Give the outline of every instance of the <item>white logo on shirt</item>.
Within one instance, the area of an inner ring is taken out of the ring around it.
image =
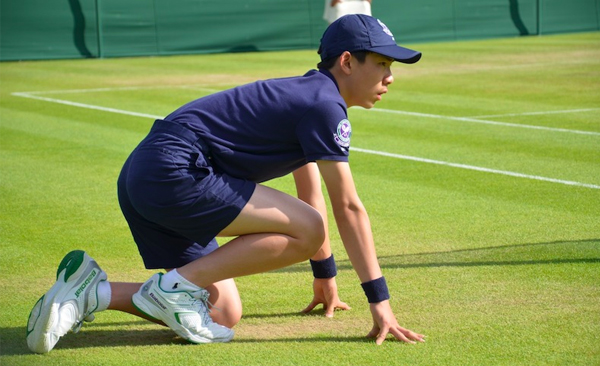
[[[350,121],[346,119],[342,119],[338,124],[336,132],[334,135],[334,138],[336,142],[340,147],[347,148],[350,146],[350,140],[352,132]]]

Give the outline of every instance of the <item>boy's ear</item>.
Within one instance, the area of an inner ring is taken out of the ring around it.
[[[352,56],[350,52],[346,51],[339,56],[338,60],[338,64],[343,72],[348,75],[351,74],[351,62]]]

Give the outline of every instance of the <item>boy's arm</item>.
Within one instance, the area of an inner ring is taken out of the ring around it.
[[[327,210],[321,186],[321,179],[317,165],[314,163],[310,163],[300,168],[293,173],[295,181],[298,198],[315,208],[321,215],[323,219],[325,228],[325,241],[319,250],[310,260],[321,261],[330,258],[332,254],[328,232]],[[339,299],[335,277],[329,278],[315,278],[313,282],[313,288],[314,296],[311,302],[302,312],[307,313],[311,311],[319,304],[323,304],[325,312],[325,316],[332,317],[335,309],[347,310],[351,308]]]
[[[377,258],[368,214],[357,193],[348,163],[331,161],[319,161],[318,166],[327,187],[338,229],[351,262],[361,282],[367,282],[381,277],[382,273]]]
[[[375,280],[381,286],[382,274],[376,254],[369,218],[367,212],[358,196],[348,162],[318,161],[318,167],[327,187],[339,232],[351,262],[362,284],[367,286]],[[377,344],[381,344],[386,337],[390,333],[399,340],[411,343],[415,341],[423,341],[424,336],[404,328],[399,325],[391,308],[389,302],[385,296],[380,296],[386,299],[375,302],[371,301],[370,308],[373,318],[374,326],[367,336],[377,338]],[[383,280],[384,287],[371,288],[371,293],[381,294],[388,291]]]

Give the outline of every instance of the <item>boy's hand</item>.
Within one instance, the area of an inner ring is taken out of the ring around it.
[[[339,299],[335,277],[327,279],[314,279],[313,284],[314,297],[310,304],[301,312],[308,313],[314,309],[317,305],[322,304],[325,311],[325,317],[333,317],[335,309],[348,310],[352,308]]]
[[[397,321],[393,313],[388,300],[382,301],[382,302],[370,304],[370,308],[373,318],[374,324],[372,330],[368,333],[367,337],[372,338],[376,338],[376,344],[381,345],[390,332],[397,340],[413,344],[417,342],[424,342],[424,335],[416,333],[400,326]]]

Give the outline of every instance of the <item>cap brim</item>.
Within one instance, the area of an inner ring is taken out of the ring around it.
[[[411,64],[418,62],[422,56],[421,52],[414,50],[395,45],[388,46],[384,46],[374,47],[368,50],[388,57],[395,59],[394,60],[402,63]]]

